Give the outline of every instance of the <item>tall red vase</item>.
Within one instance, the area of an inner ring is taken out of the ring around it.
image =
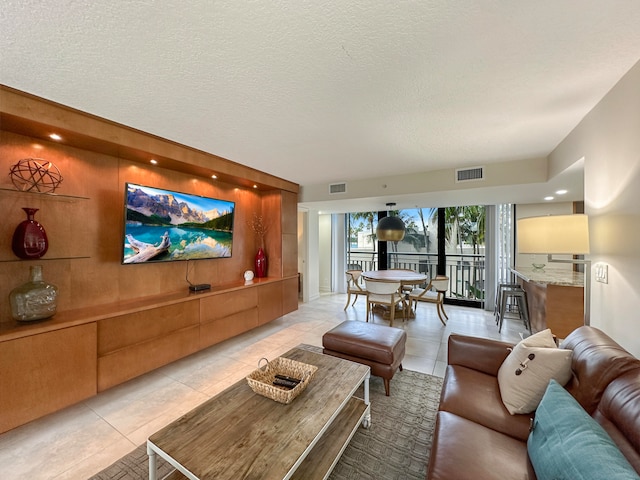
[[[20,223],[14,231],[12,242],[12,249],[15,255],[23,259],[37,259],[42,257],[48,250],[48,240],[45,230],[41,224],[33,218],[38,209],[23,207],[23,209],[27,215],[27,219]]]
[[[267,258],[263,248],[260,247],[255,257],[255,263],[256,277],[261,278],[267,276]]]

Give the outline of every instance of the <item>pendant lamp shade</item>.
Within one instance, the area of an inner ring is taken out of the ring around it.
[[[376,233],[378,241],[392,241],[396,242],[401,241],[404,237],[406,228],[404,222],[398,216],[387,216],[379,220],[377,227]]]

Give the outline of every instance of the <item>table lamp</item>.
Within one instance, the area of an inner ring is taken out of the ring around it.
[[[517,233],[518,252],[525,254],[547,254],[549,263],[560,263],[581,264],[585,265],[584,280],[584,316],[585,326],[590,324],[590,261],[583,259],[555,259],[553,255],[565,254],[570,255],[580,255],[589,254],[590,247],[589,242],[589,235],[588,216],[584,214],[571,214],[569,215],[553,215],[523,218],[517,221]]]

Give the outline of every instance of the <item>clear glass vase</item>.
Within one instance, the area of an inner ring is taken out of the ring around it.
[[[49,318],[56,313],[57,304],[58,288],[54,285],[48,283],[43,280],[42,271],[42,265],[30,266],[30,281],[12,290],[9,296],[12,315],[15,320],[24,322],[33,321]]]

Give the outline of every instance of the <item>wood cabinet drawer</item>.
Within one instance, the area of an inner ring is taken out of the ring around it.
[[[200,313],[201,323],[205,323],[230,316],[257,307],[258,303],[258,295],[256,287],[246,287],[248,288],[201,298],[200,303]]]
[[[283,310],[282,314],[284,315],[298,309],[298,277],[296,277],[283,280],[282,284],[283,302]]]
[[[260,285],[258,289],[259,309],[259,324],[261,325],[269,322],[283,315],[283,282],[275,282],[267,284]]]
[[[98,321],[98,355],[103,356],[115,351],[155,338],[161,337],[189,326],[197,326],[199,322],[199,300],[193,300],[185,302],[140,311],[107,319]]]
[[[0,433],[88,398],[96,394],[96,323],[90,323],[0,343],[0,396],[2,403],[0,410]]]
[[[98,391],[102,391],[193,353],[199,350],[199,326],[195,325],[163,336],[150,339],[145,342],[128,347],[98,358],[97,372],[98,382]]]
[[[205,348],[250,330],[258,326],[258,307],[253,308],[209,322],[205,323],[200,326],[200,344],[201,348]]]

